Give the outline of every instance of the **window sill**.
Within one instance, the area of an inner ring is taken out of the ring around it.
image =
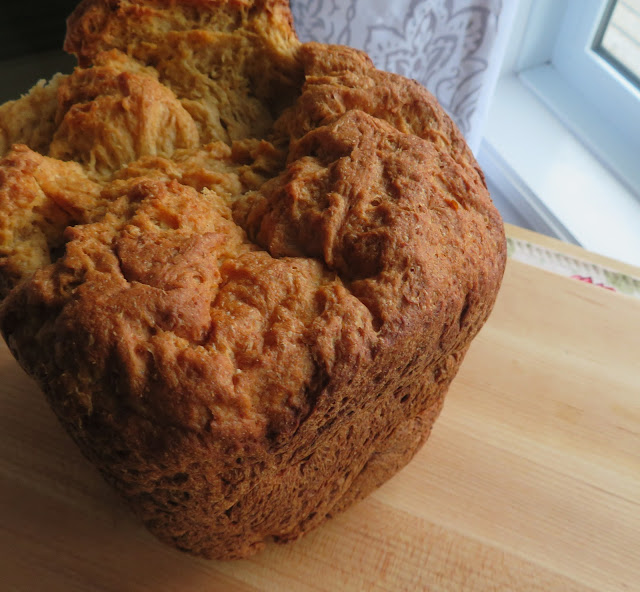
[[[477,157],[486,174],[489,182],[509,205],[530,220],[532,229],[580,245],[589,250],[636,266],[640,265],[640,201],[579,140],[553,112],[514,74],[502,78],[498,83],[486,125],[485,134]]]

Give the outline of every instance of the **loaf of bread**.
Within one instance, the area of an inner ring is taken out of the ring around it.
[[[429,92],[411,80],[375,69],[366,55],[351,48],[298,42],[286,0],[84,0],[69,19],[65,49],[77,56],[79,67],[0,107],[0,329],[21,367],[38,382],[59,420],[86,455],[157,537],[180,549],[209,558],[239,558],[255,553],[269,540],[292,541],[361,499],[401,469],[425,442],[470,343],[491,312],[502,278],[506,253],[503,227],[477,164],[460,133]]]

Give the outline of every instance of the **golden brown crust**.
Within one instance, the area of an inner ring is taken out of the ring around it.
[[[117,47],[121,49],[127,48],[132,37],[151,44],[158,39],[164,44],[167,31],[200,31],[213,30],[229,33],[237,32],[240,28],[272,28],[274,36],[278,36],[289,42],[294,42],[293,21],[287,0],[181,0],[177,2],[173,0],[83,0],[67,21],[67,34],[63,48],[68,52],[77,55],[82,66],[91,64],[96,55],[106,49]],[[137,26],[131,27],[134,22]]]
[[[16,358],[40,384],[58,417],[86,454],[159,538],[190,552],[209,557],[243,557],[259,549],[267,539],[293,540],[369,493],[407,463],[427,438],[466,350],[491,311],[504,270],[505,246],[501,220],[490,200],[481,172],[458,130],[426,90],[402,77],[377,71],[365,55],[349,48],[298,43],[284,0],[85,0],[70,19],[66,47],[77,54],[82,67],[58,81],[45,102],[53,123],[44,131],[14,131],[0,170],[0,328]],[[40,103],[31,95],[0,111],[0,129],[10,129],[5,117],[22,111],[29,122]]]
[[[37,151],[44,152],[50,144],[55,128],[55,114],[57,106],[55,97],[59,83],[64,79],[63,75],[57,73],[48,84],[43,79],[37,83],[28,94],[20,99],[8,102],[0,106],[0,156],[4,156],[10,149],[12,145],[22,143],[28,145]]]
[[[200,143],[196,124],[172,92],[150,74],[127,71],[118,72],[120,64],[113,61],[104,65],[77,71],[62,82],[58,90],[57,128],[48,152],[54,158],[65,161],[73,160],[82,164],[99,174],[108,174],[135,160],[148,155],[170,156],[179,148],[196,148]]]
[[[84,0],[69,20],[65,49],[77,55],[80,65],[89,65],[96,62],[104,51],[118,50],[140,62],[154,67],[161,82],[173,91],[193,117],[204,142],[264,136],[272,126],[274,113],[280,111],[301,83],[302,71],[297,62],[296,51],[299,44],[294,34],[288,3],[284,0],[153,0]]]

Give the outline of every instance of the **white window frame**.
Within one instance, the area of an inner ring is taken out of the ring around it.
[[[478,158],[486,173],[492,190],[521,212],[534,229],[584,246],[588,249],[640,266],[640,103],[637,90],[590,46],[608,0],[520,0],[505,60],[490,109]],[[614,92],[605,85],[612,81],[617,85]],[[637,117],[623,110],[637,108]]]
[[[550,63],[521,70],[520,76],[567,124],[628,187],[632,192],[639,193],[640,179],[640,91],[611,64],[591,47],[610,0],[568,0],[551,56]]]
[[[598,34],[602,20],[610,14],[610,0],[570,0],[554,50],[552,62],[562,77],[578,89],[588,89],[591,101],[605,117],[610,119],[619,130],[633,138],[640,136],[640,90],[610,62],[592,47],[592,43]],[[612,111],[611,103],[617,107]]]

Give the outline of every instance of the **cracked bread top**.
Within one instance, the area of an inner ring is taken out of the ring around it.
[[[58,404],[57,413],[73,424],[96,414],[141,450],[162,448],[160,433],[168,427],[226,441],[291,435],[311,410],[317,391],[333,377],[345,375],[407,335],[421,334],[421,344],[436,360],[465,347],[487,318],[500,285],[506,254],[501,220],[491,202],[479,168],[458,130],[427,90],[400,76],[378,71],[363,53],[344,47],[298,43],[286,2],[279,0],[84,0],[71,18],[65,48],[78,56],[80,67],[0,109],[0,296],[0,326],[13,353]]]

